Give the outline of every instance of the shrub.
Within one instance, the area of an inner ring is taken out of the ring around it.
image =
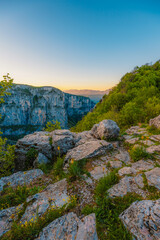
[[[31,195],[33,195],[41,190],[42,188],[36,186],[31,188],[32,187],[23,186],[19,186],[15,189],[14,189],[11,187],[9,187],[2,191],[1,194],[0,209],[3,209],[8,208],[14,206],[16,206],[26,201],[27,197]]]
[[[138,147],[133,147],[130,152],[130,155],[134,162],[135,162],[143,158],[148,158],[152,156],[148,153],[147,153],[145,148],[141,146],[136,146]]]
[[[84,169],[86,163],[86,159],[78,161],[75,161],[72,159],[69,165],[68,171],[68,175],[67,176],[70,181],[73,181],[77,179],[77,178],[81,178],[83,174],[88,174],[86,175],[90,174]]]
[[[55,177],[59,180],[63,178],[64,176],[65,178],[65,172],[64,174],[63,168],[64,158],[58,157],[56,162],[54,163],[53,167],[53,171],[54,177]]]
[[[35,159],[36,159],[38,155],[38,151],[34,148],[30,148],[26,154],[26,168],[28,168],[34,165],[33,164],[33,163]]]
[[[2,139],[2,137],[0,137],[0,178],[6,176],[11,175],[13,173],[14,169],[15,150],[15,146],[7,145],[6,141],[8,140],[6,139]]]
[[[57,129],[61,129],[60,122],[56,121],[58,120],[54,121],[54,120],[51,122],[47,122],[46,127],[43,129],[46,131],[51,132]]]

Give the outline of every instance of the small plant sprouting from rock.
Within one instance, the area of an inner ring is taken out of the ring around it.
[[[51,132],[58,129],[61,129],[60,122],[56,121],[58,120],[54,121],[54,120],[51,122],[47,122],[47,123],[44,129],[46,131]]]
[[[68,170],[68,174],[67,176],[69,181],[73,181],[77,179],[77,178],[81,178],[83,174],[85,174],[89,175],[88,171],[85,170],[86,160],[87,159],[85,159],[78,161],[74,161],[74,159],[71,159]]]
[[[136,146],[138,147],[134,147],[129,151],[130,153],[130,155],[134,162],[138,161],[139,160],[144,158],[144,159],[153,157],[148,153],[146,151],[144,147],[142,146]]]

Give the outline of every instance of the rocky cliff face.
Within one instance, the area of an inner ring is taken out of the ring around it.
[[[55,88],[51,87],[35,87],[24,85],[14,85],[10,91],[12,95],[5,97],[5,103],[2,104],[0,108],[1,119],[0,120],[0,127],[5,135],[19,135],[28,133],[32,132],[36,130],[41,130],[45,124],[49,121],[54,120],[58,120],[61,124],[62,128],[67,128],[71,124],[75,123],[79,119],[93,108],[94,104],[89,98],[73,95],[68,94],[61,91]]]

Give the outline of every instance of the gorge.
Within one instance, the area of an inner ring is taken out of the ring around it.
[[[23,135],[33,132],[37,130],[42,130],[48,121],[56,120],[60,122],[62,128],[68,128],[72,126],[94,107],[94,103],[90,99],[86,97],[78,96],[65,93],[60,90],[53,87],[35,87],[27,85],[14,84],[10,90],[11,95],[5,97],[5,101],[0,107],[0,113],[1,117],[0,122],[0,127],[2,131],[4,136],[11,139],[18,138]]]

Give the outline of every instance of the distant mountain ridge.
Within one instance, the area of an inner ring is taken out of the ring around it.
[[[5,136],[20,135],[31,133],[37,130],[41,130],[45,126],[48,121],[56,120],[60,122],[62,128],[68,128],[72,126],[93,108],[95,104],[88,98],[82,96],[78,96],[65,93],[58,89],[53,87],[35,87],[27,85],[14,84],[10,91],[11,95],[4,97],[5,102],[0,106],[0,113],[1,117],[0,122],[0,127],[2,131]]]
[[[112,89],[108,89],[104,91],[98,90],[83,89],[81,90],[75,89],[72,89],[68,90],[63,91],[70,94],[72,94],[82,96],[88,97],[93,101],[96,103],[100,101],[100,100],[104,95],[108,95],[111,90]]]

